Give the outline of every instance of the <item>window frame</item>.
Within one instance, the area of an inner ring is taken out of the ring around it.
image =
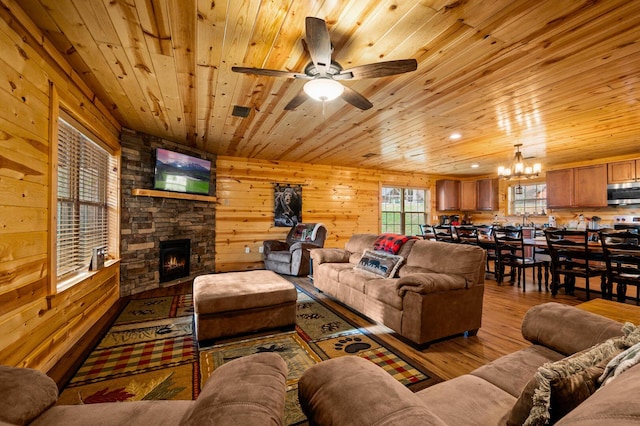
[[[380,232],[383,233],[387,232],[392,233],[396,233],[406,235],[421,235],[419,226],[428,223],[429,213],[429,199],[430,193],[428,188],[390,185],[382,184],[380,190]],[[422,191],[423,195],[423,207],[422,211],[405,210],[406,206],[406,191]],[[385,191],[387,189],[399,191],[399,202],[400,210],[385,210]],[[395,225],[400,225],[400,231],[385,228],[385,214],[400,214],[400,223]],[[415,215],[422,214],[421,222],[415,223],[411,223],[407,224],[407,215]],[[414,233],[409,227],[415,226],[416,228]]]
[[[50,140],[50,148],[49,155],[51,163],[50,172],[49,205],[49,252],[48,295],[54,295],[66,290],[83,281],[98,271],[89,271],[88,267],[58,277],[58,176],[59,160],[58,156],[59,140],[59,120],[64,120],[109,155],[106,172],[108,181],[103,184],[106,186],[107,200],[106,221],[107,225],[106,239],[107,243],[107,250],[105,254],[105,266],[109,266],[119,259],[120,208],[120,170],[121,152],[117,136],[98,126],[89,126],[87,121],[82,120],[59,102],[56,91],[52,87],[52,96],[49,132]]]
[[[535,193],[539,195],[542,191],[546,196],[546,181],[529,181],[522,185],[522,182],[518,182],[508,186],[508,214],[511,215],[543,216],[547,214],[547,197],[525,198],[517,199],[518,195],[514,192],[519,185],[523,188],[523,195],[527,193],[527,188],[536,186]],[[524,212],[516,212],[515,203],[521,200],[524,204]],[[534,204],[534,212],[527,212],[527,202]],[[540,203],[543,203],[541,211],[538,207]],[[544,190],[537,188],[540,186],[544,186]]]

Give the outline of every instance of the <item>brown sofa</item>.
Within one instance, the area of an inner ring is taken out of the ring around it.
[[[640,401],[636,396],[640,391],[640,366],[632,366],[604,386],[595,385],[609,360],[616,354],[632,345],[635,350],[640,339],[640,330],[627,323],[623,332],[623,324],[570,306],[551,302],[529,309],[522,323],[522,335],[533,344],[529,347],[500,358],[472,372],[413,393],[382,369],[365,359],[353,356],[324,361],[308,369],[299,380],[299,400],[312,425],[344,424],[346,418],[349,425],[485,425],[525,424],[534,401],[543,401],[544,393],[534,392],[540,378],[549,384],[551,422],[564,425],[640,424]],[[539,420],[533,424],[545,424]]]
[[[81,405],[55,405],[59,392],[54,381],[43,373],[32,369],[0,366],[0,425],[145,425],[274,425],[283,425],[286,386],[287,366],[281,356],[273,353],[260,353],[234,360],[216,369],[205,385],[196,401],[149,401],[115,402]]]
[[[473,336],[481,326],[484,285],[484,268],[486,251],[476,246],[410,239],[402,245],[397,254],[402,260],[396,274],[386,279],[357,267],[366,250],[371,250],[379,236],[374,234],[357,234],[352,236],[343,249],[329,248],[311,250],[313,264],[313,283],[315,287],[373,320],[385,325],[415,344],[421,345],[442,338],[466,332]]]

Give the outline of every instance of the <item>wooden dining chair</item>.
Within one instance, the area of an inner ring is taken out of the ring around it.
[[[478,231],[477,227],[470,225],[463,225],[454,227],[455,235],[455,242],[463,244],[479,245],[479,240]]]
[[[455,237],[453,233],[452,225],[433,225],[432,228],[435,240],[438,241],[451,242],[455,242]]]
[[[601,276],[601,291],[606,292],[606,269],[592,259],[588,244],[589,232],[585,230],[547,229],[545,235],[551,260],[551,275],[552,279],[551,288],[552,296],[556,296],[560,287],[564,287],[566,294],[574,295],[576,277],[580,277],[585,279],[586,300],[590,300],[590,278],[594,276]],[[560,276],[564,277],[563,284],[560,283]]]
[[[485,273],[493,275],[496,279],[497,263],[497,256],[495,248],[495,243],[493,239],[493,225],[480,225],[476,227],[478,235],[478,245],[486,250],[487,254],[486,258],[486,262]],[[493,270],[491,270],[490,265],[493,264]]]
[[[535,259],[535,251],[530,251],[532,256],[528,256],[525,247],[523,235],[521,229],[510,227],[494,228],[494,234],[495,248],[497,256],[497,270],[496,279],[499,285],[504,280],[505,267],[510,267],[511,273],[511,281],[513,282],[517,272],[517,283],[519,287],[522,280],[522,289],[526,292],[526,270],[530,268],[534,271],[538,267],[538,288],[541,292],[542,275],[541,270],[544,266],[544,262]],[[533,279],[535,284],[535,273]]]
[[[640,236],[635,232],[628,230],[622,230],[620,231],[600,231],[599,236],[603,250],[603,254],[606,265],[606,271],[608,295],[611,297],[613,287],[613,283],[616,283],[617,300],[624,303],[626,299],[626,291],[628,285],[636,286],[636,305],[640,304]]]

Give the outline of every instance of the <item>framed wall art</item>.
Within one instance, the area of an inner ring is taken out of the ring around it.
[[[280,184],[275,183],[274,186],[274,223],[276,227],[290,227],[294,226],[302,221],[302,185]]]

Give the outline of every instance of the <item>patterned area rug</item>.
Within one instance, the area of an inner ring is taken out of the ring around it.
[[[63,405],[114,401],[131,401],[147,399],[172,399],[189,400],[197,398],[200,388],[219,366],[236,358],[259,352],[277,352],[287,361],[289,369],[285,422],[290,425],[303,424],[306,420],[297,401],[297,383],[303,372],[312,365],[323,360],[348,355],[360,356],[371,360],[414,391],[441,381],[432,373],[414,364],[393,348],[387,346],[365,328],[359,327],[321,302],[298,285],[297,323],[295,331],[275,331],[216,342],[210,346],[198,348],[193,332],[193,307],[191,294],[130,301],[111,328],[62,392],[58,403]]]

